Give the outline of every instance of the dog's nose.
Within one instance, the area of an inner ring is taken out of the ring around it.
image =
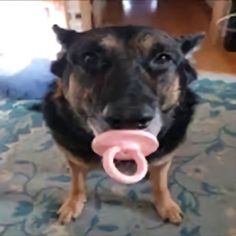
[[[104,111],[104,115],[105,119],[109,124],[111,128],[118,129],[143,129],[147,127],[152,119],[153,119],[155,114],[153,109],[149,106],[148,105],[130,106],[123,106],[122,108],[117,106],[112,105],[108,105],[105,109]]]

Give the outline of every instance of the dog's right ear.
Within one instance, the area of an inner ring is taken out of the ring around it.
[[[73,30],[69,30],[61,28],[57,25],[53,25],[53,27],[52,28],[55,33],[57,37],[58,42],[66,49],[70,46],[73,41],[75,37],[78,33],[77,32]]]

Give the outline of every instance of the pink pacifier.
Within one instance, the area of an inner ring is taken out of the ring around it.
[[[148,169],[148,163],[145,157],[157,150],[159,144],[155,136],[148,132],[141,130],[112,130],[101,134],[95,137],[92,143],[92,148],[98,155],[102,156],[102,161],[103,167],[107,174],[112,178],[121,183],[128,184],[136,183],[145,177],[147,173]],[[116,160],[131,160],[135,161],[137,167],[136,172],[132,175],[127,175],[119,171],[114,162]]]

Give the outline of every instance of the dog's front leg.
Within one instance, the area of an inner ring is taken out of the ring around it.
[[[168,172],[171,165],[171,160],[168,160],[168,161],[160,165],[152,165],[150,168],[150,179],[152,184],[154,197],[154,203],[157,210],[162,219],[170,221],[171,223],[178,224],[182,222],[182,217],[183,215],[181,210],[177,203],[172,199],[171,194],[169,191],[168,186]]]
[[[70,222],[73,219],[77,218],[81,213],[84,207],[86,200],[86,194],[85,177],[86,173],[85,168],[77,163],[72,161],[68,158],[67,158],[71,173],[72,180],[71,185],[71,189],[69,194],[63,205],[61,207],[58,212],[59,216],[59,221],[61,224],[65,224]],[[69,157],[68,154],[67,152],[67,157]]]

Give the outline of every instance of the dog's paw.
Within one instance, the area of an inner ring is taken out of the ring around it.
[[[77,218],[81,213],[84,207],[86,200],[86,199],[85,195],[81,194],[80,194],[73,196],[69,196],[67,199],[58,211],[59,218],[58,219],[59,223],[62,224],[66,224]]]
[[[168,221],[174,224],[179,224],[182,222],[183,218],[183,213],[181,209],[177,203],[173,200],[170,198],[168,198],[155,204],[157,210],[160,216],[164,221]]]

